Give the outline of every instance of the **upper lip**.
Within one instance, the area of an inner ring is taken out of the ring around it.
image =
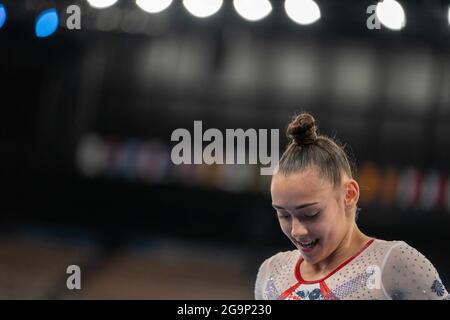
[[[315,241],[317,239],[314,239],[310,240],[306,240],[296,241],[299,243],[305,243],[303,244],[308,243]]]

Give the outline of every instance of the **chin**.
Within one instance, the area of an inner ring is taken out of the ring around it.
[[[324,254],[323,248],[320,246],[316,248],[312,251],[311,252],[307,252],[304,250],[298,245],[296,245],[296,246],[304,260],[308,262],[308,263],[315,264],[325,259],[326,258]]]

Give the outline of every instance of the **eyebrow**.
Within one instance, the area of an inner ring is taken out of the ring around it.
[[[318,202],[314,202],[316,203],[312,203],[304,204],[300,205],[294,208],[296,210],[302,209],[313,205],[318,204]],[[280,209],[284,210],[286,208],[280,207],[282,206],[274,205],[275,204],[271,205],[276,209]]]

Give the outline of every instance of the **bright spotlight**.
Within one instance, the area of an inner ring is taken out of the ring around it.
[[[136,4],[143,10],[149,13],[157,13],[162,11],[169,7],[173,1],[174,0],[136,0]]]
[[[3,4],[0,4],[0,28],[2,28],[6,21],[6,19],[7,15],[6,10]]]
[[[48,37],[55,33],[58,27],[59,21],[57,10],[55,8],[51,8],[43,11],[38,16],[35,23],[35,33],[37,37],[41,38]]]
[[[235,9],[238,13],[241,16],[245,19],[251,21],[255,21],[260,20],[267,16],[272,10],[272,6],[269,0],[233,0],[233,4]]]
[[[188,11],[193,15],[197,17],[202,18],[210,16],[216,13],[221,7],[223,3],[223,0],[183,0],[183,4]]]
[[[450,26],[450,6],[449,4],[448,13],[448,22]]]
[[[87,0],[90,5],[95,8],[99,8],[100,9],[109,7],[115,4],[118,0]]]
[[[394,30],[400,30],[406,25],[406,20],[405,13],[401,4],[394,0],[383,0],[382,2],[378,2],[376,9],[376,13],[377,17],[382,24],[388,28]]]
[[[312,0],[286,0],[284,4],[285,10],[290,19],[299,24],[308,25],[313,23],[320,19],[321,15],[320,9],[316,2]]]

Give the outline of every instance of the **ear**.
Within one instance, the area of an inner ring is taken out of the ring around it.
[[[344,187],[345,193],[344,202],[346,209],[349,209],[355,207],[359,199],[360,192],[358,183],[353,179],[349,179],[349,180],[345,182]]]

